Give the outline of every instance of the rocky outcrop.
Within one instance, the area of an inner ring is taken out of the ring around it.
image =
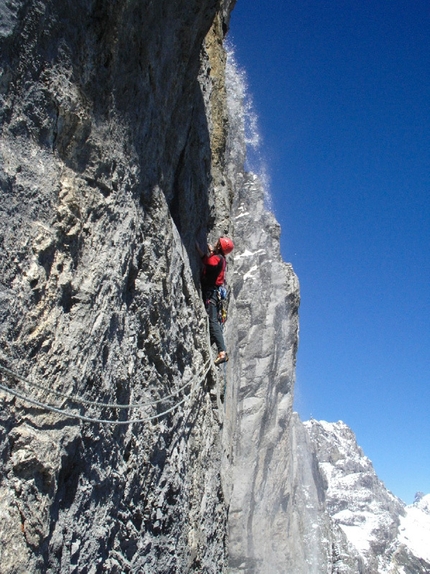
[[[6,572],[161,572],[284,571],[285,564],[305,573],[302,534],[308,531],[297,493],[299,476],[293,464],[292,395],[297,338],[298,282],[290,266],[282,262],[279,247],[280,227],[265,206],[265,193],[257,176],[244,173],[245,143],[240,92],[234,107],[223,42],[232,2],[193,1],[93,2],[55,5],[36,1],[3,5],[2,58],[2,272],[0,350],[2,363],[23,379],[2,370],[2,382],[19,395],[3,395],[1,450],[2,569]],[[228,270],[230,297],[227,330],[230,358],[226,370],[210,368],[206,318],[199,291],[200,266],[194,244],[228,231],[237,245]],[[99,403],[147,405],[139,409],[110,409]],[[43,404],[68,411],[68,417],[39,406]],[[22,395],[37,401],[23,407]]]
[[[289,506],[292,496],[289,464],[291,441],[292,392],[297,341],[297,315],[299,300],[298,282],[292,268],[281,260],[279,249],[279,226],[270,212],[264,208],[264,191],[257,177],[249,174],[242,184],[234,206],[234,227],[236,244],[231,302],[233,327],[227,331],[232,350],[228,371],[229,384],[226,396],[227,420],[232,441],[229,445],[226,484],[231,490],[229,497],[229,571],[276,572],[281,570],[275,566],[286,559],[288,543],[284,533],[288,531]]]
[[[90,423],[31,405],[2,392],[0,531],[2,572],[220,572],[224,569],[226,508],[221,487],[219,420],[207,390],[217,380],[214,369],[207,373],[209,355],[205,314],[199,291],[199,261],[193,244],[212,230],[228,231],[232,190],[219,184],[226,127],[225,110],[216,103],[222,76],[222,36],[226,30],[231,2],[170,0],[46,2],[17,0],[1,4],[1,221],[0,363],[39,386],[35,387],[2,372],[2,384],[38,401],[83,417],[109,421],[145,420],[135,424]],[[133,411],[102,408],[77,401],[146,405],[176,391],[175,397]],[[181,401],[181,406],[158,418],[158,414]]]

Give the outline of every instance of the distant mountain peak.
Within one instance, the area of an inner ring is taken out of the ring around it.
[[[378,477],[371,462],[358,445],[353,431],[343,422],[331,423],[312,419],[303,423],[312,444],[325,487],[325,507],[334,524],[339,527],[346,536],[347,546],[357,552],[358,558],[355,566],[347,565],[337,572],[347,573],[361,572],[364,566],[366,573],[393,573],[398,574],[430,572],[430,495],[416,494],[414,505],[407,506],[390,492]],[[348,555],[348,547],[343,550]]]

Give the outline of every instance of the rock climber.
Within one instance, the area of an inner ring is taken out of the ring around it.
[[[214,247],[208,243],[206,254],[202,250],[196,241],[196,247],[204,266],[202,278],[202,291],[206,309],[209,317],[210,342],[216,344],[218,350],[218,354],[214,362],[217,365],[227,362],[229,358],[227,353],[221,326],[218,320],[218,290],[224,283],[224,278],[226,266],[226,261],[225,256],[233,250],[234,246],[233,241],[227,237],[220,237]]]

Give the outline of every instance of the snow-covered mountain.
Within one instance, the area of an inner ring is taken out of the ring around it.
[[[355,436],[349,427],[341,421],[334,423],[311,420],[303,423],[312,444],[325,490],[325,508],[333,523],[333,572],[337,573],[420,574],[430,573],[430,495],[417,495],[414,504],[407,506],[389,491],[377,476],[371,462],[357,444]]]
[[[430,494],[424,495],[418,494],[413,504],[405,507],[405,514],[400,517],[400,525],[397,539],[399,546],[403,546],[413,555],[420,558],[428,564],[423,572],[430,572],[429,563],[430,565]]]

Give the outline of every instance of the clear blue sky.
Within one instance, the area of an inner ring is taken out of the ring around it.
[[[343,420],[353,429],[360,444],[389,490],[410,504],[416,491],[430,492],[430,3],[426,0],[238,0],[232,15],[230,37],[234,44],[237,61],[246,71],[263,141],[261,149],[268,167],[274,212],[282,227],[281,247],[284,259],[292,263],[301,283],[300,336],[295,397],[295,408],[303,419]]]

